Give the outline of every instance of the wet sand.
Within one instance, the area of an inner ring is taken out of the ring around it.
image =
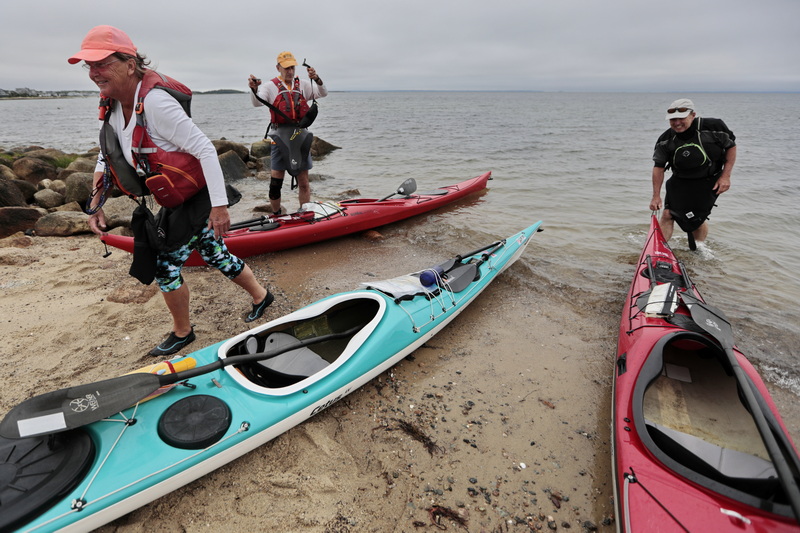
[[[100,529],[105,532],[214,531],[398,532],[436,530],[435,520],[448,529],[474,532],[548,530],[550,520],[558,530],[582,531],[591,523],[601,531],[614,531],[609,432],[611,378],[618,316],[580,316],[559,300],[564,297],[531,291],[528,279],[536,274],[536,239],[523,258],[493,283],[472,305],[437,336],[398,365],[317,416],[220,469]],[[154,362],[145,353],[169,333],[171,321],[155,286],[143,286],[127,274],[131,256],[118,250],[103,259],[103,246],[94,235],[65,238],[33,237],[30,246],[0,248],[0,333],[6,370],[0,382],[0,413],[34,394],[116,376]],[[410,249],[398,233],[376,242],[358,236],[249,259],[248,263],[277,296],[264,320],[272,319],[332,293],[357,288],[360,281],[394,277],[446,259],[432,250]],[[242,317],[249,307],[246,294],[214,270],[196,266],[184,274],[192,294],[192,318],[196,326],[195,350],[245,330]],[[414,428],[429,445],[414,438],[404,427]]]

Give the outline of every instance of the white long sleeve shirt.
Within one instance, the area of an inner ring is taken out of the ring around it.
[[[212,207],[226,206],[228,202],[224,178],[215,147],[204,133],[198,128],[176,100],[165,91],[155,88],[145,96],[144,103],[147,132],[154,143],[163,150],[189,153],[200,161],[210,197]],[[132,154],[132,137],[136,122],[135,114],[125,125],[121,104],[116,101],[108,122],[116,134],[126,159],[135,169],[136,166]],[[101,155],[98,159],[96,171],[104,171],[104,162]],[[134,102],[138,101],[138,96],[141,85],[140,81],[134,96]]]
[[[327,88],[324,84],[320,85],[307,79],[300,79],[300,89],[304,97],[309,101],[316,98],[321,98],[327,96],[328,92]],[[257,90],[258,96],[269,103],[273,104],[279,93],[279,89],[271,79],[263,81]],[[251,104],[256,107],[265,105],[256,99],[255,95],[250,91]],[[292,86],[287,88],[291,90]],[[285,84],[281,81],[285,88]]]

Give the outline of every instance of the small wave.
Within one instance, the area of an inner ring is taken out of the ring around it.
[[[765,380],[793,393],[798,396],[800,396],[800,378],[792,375],[785,369],[767,364],[762,364],[760,367],[762,374]]]
[[[712,249],[704,242],[696,242],[696,250],[701,260],[707,261],[714,260],[716,257]]]

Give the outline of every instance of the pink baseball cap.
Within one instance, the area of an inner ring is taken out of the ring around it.
[[[69,64],[75,64],[83,60],[88,61],[98,61],[104,59],[114,53],[118,52],[134,56],[137,54],[137,50],[128,36],[123,31],[111,26],[105,25],[101,25],[91,29],[83,40],[80,51],[68,59]]]

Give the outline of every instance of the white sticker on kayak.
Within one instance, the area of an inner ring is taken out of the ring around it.
[[[24,437],[55,432],[60,431],[67,428],[63,412],[21,420],[17,422],[20,437]]]

